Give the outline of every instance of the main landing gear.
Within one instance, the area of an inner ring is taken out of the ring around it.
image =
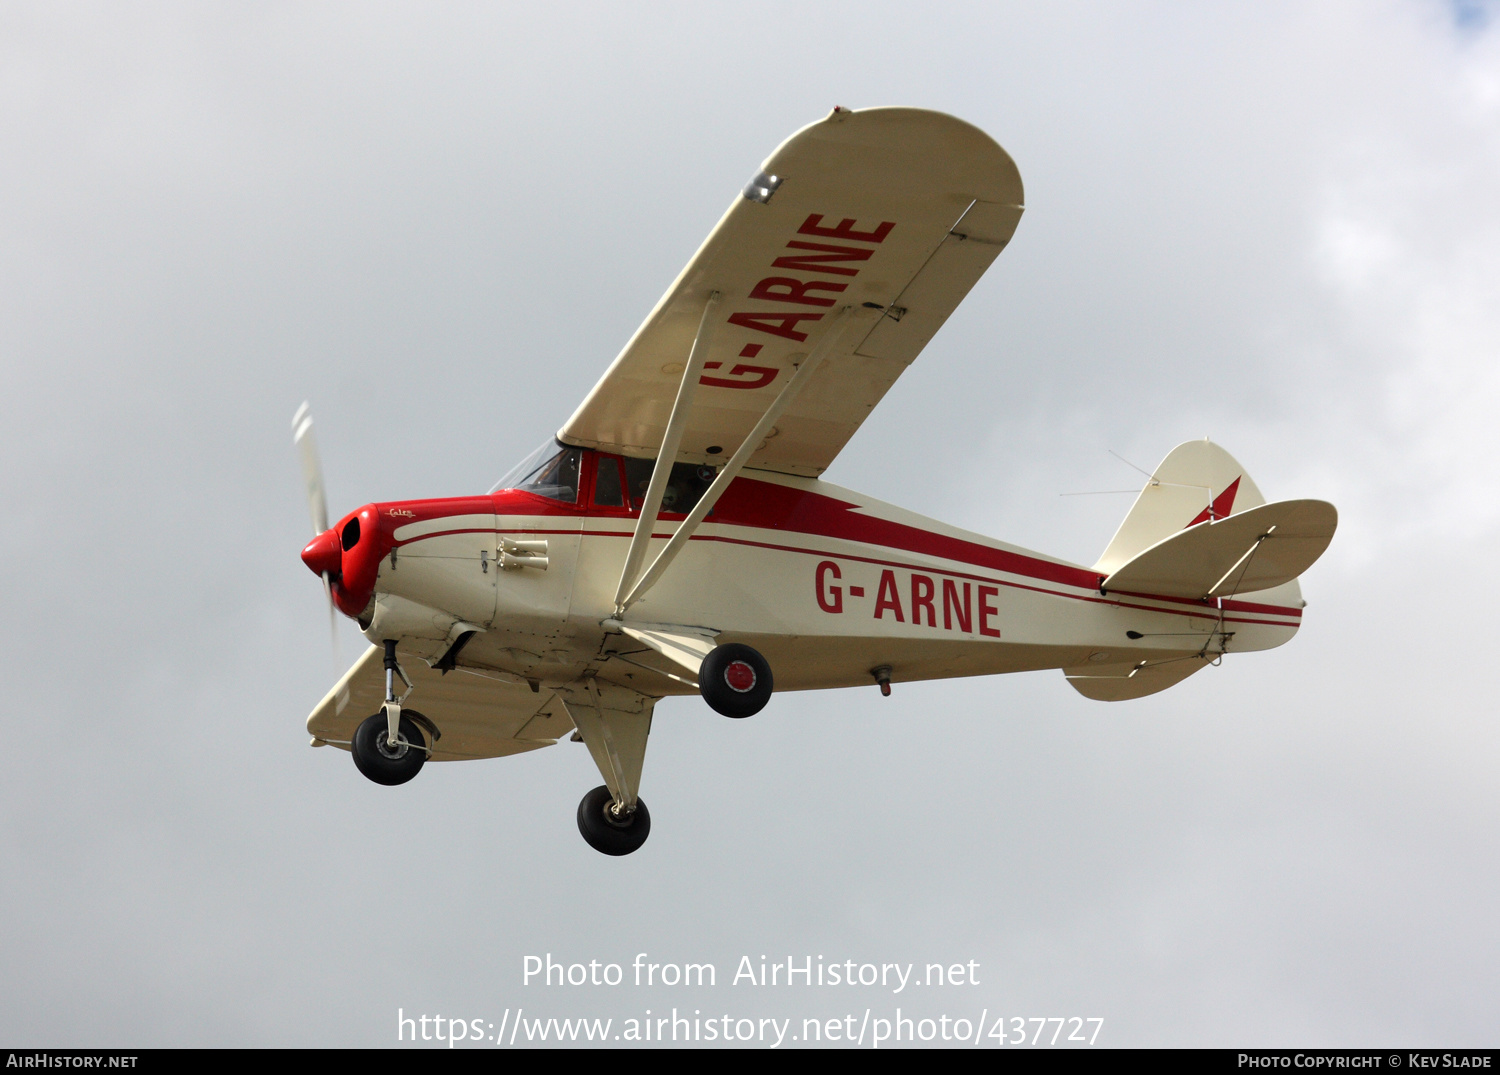
[[[584,795],[577,812],[578,829],[588,845],[603,854],[622,857],[642,847],[650,832],[650,815],[645,803],[636,796],[650,713],[634,714],[624,709],[612,709],[595,681],[590,680],[587,694],[578,693],[564,699],[581,739],[587,744],[607,782]],[[717,646],[703,660],[698,674],[700,694],[716,712],[734,718],[744,718],[759,712],[768,702],[775,687],[770,667],[763,655],[748,645],[731,643]]]
[[[717,647],[704,658],[699,673],[699,689],[704,700],[717,712],[730,718],[744,718],[759,712],[768,702],[774,690],[774,682],[769,664],[759,652],[748,645],[729,643]]]
[[[581,835],[590,846],[603,854],[621,856],[632,853],[644,844],[650,832],[650,814],[644,802],[637,797],[634,808],[627,812],[618,808],[608,787],[602,784],[584,796],[578,807],[577,822]]]

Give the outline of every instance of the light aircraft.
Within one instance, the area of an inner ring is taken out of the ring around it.
[[[1023,186],[1011,157],[980,129],[945,114],[908,108],[838,109],[788,138],[767,160],[560,432],[482,496],[365,504],[329,528],[320,466],[306,404],[294,419],[316,534],[301,557],[373,644],[308,716],[312,744],[345,748],[368,779],[392,786],[414,778],[426,762],[502,757],[573,739],[585,744],[605,783],[583,797],[576,818],[585,841],[606,855],[630,854],[647,839],[651,818],[638,792],[654,706],[663,696],[695,694],[724,716],[748,718],[780,691],[850,687],[1055,668],[1085,697],[1115,702],[1160,692],[1227,654],[1275,648],[1297,633],[1304,606],[1296,578],[1324,552],[1337,524],[1333,505],[1311,499],[1269,503],[1229,453],[1205,439],[1176,446],[1155,469],[1096,565],[1081,566],[958,529],[822,481],[821,475],[1012,237],[1023,211]]]

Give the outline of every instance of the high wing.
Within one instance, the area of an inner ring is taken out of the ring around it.
[[[1007,153],[981,130],[947,114],[904,107],[835,112],[793,135],[770,156],[557,437],[565,443],[641,457],[657,456],[696,337],[703,369],[676,458],[699,463],[721,462],[739,447],[799,364],[831,332],[839,334],[814,373],[748,461],[749,467],[805,476],[821,475],[908,364],[912,362],[1011,238],[1023,210],[1023,190],[1018,171]]]
[[[574,726],[563,703],[551,692],[536,694],[523,684],[514,684],[458,667],[445,675],[418,658],[407,658],[402,667],[413,685],[412,706],[402,712],[423,725],[435,761],[499,757],[552,745],[559,737],[572,731]],[[371,646],[308,716],[307,727],[316,745],[330,744],[347,749],[360,722],[380,711],[385,695],[383,650]],[[441,733],[434,743],[433,729]]]

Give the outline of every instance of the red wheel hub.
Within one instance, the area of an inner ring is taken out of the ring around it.
[[[728,664],[724,672],[724,680],[731,689],[739,693],[746,693],[753,689],[757,681],[756,673],[751,665],[741,660],[735,660]]]

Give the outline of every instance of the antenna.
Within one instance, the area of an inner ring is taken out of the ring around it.
[[[1106,450],[1117,459],[1141,473],[1151,480],[1153,484],[1159,484],[1154,474],[1126,459],[1121,455],[1112,449]]]

